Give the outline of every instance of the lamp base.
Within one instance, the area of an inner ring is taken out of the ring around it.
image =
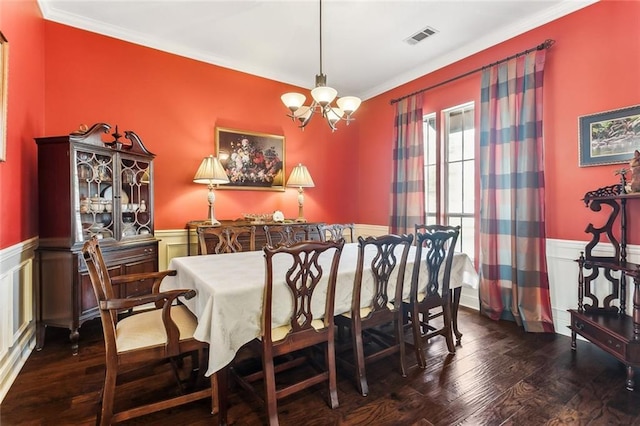
[[[306,219],[302,217],[298,217],[295,221],[297,223],[306,223],[307,221]]]

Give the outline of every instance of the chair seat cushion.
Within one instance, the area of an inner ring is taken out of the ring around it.
[[[365,307],[360,309],[360,317],[363,318],[367,317],[370,313],[371,313],[372,309],[371,307]],[[349,311],[342,314],[340,315],[347,318],[352,318],[351,311]],[[393,311],[394,307],[393,303],[390,302],[386,304],[388,309]]]
[[[116,345],[118,353],[149,347],[157,346],[166,344],[167,340],[167,336],[162,319],[162,309],[158,309],[151,311],[143,312],[130,316],[118,321],[116,328]],[[183,305],[174,305],[171,310],[171,317],[178,327],[180,334],[180,340],[183,340],[192,338],[197,325],[197,318]]]
[[[282,325],[284,326],[277,327],[272,329],[272,341],[275,342],[284,339],[291,329],[291,325]],[[321,319],[314,319],[311,323],[312,327],[317,330],[321,330],[325,328],[324,321]]]

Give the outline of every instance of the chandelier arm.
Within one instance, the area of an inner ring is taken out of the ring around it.
[[[299,125],[297,126],[300,128],[304,128],[311,120],[315,113],[316,109],[319,104],[314,100],[311,104],[309,108],[310,113],[308,117],[301,121]]]
[[[304,128],[310,122],[312,117],[313,117],[313,114],[310,115],[310,116],[301,122],[300,123],[298,126],[300,128]]]

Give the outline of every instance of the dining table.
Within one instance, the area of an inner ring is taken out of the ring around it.
[[[195,289],[196,296],[188,300],[180,300],[197,316],[198,324],[193,337],[210,344],[207,376],[212,374],[228,365],[242,346],[261,335],[263,300],[266,269],[263,250],[232,253],[178,257],[170,260],[168,268],[177,271],[177,275],[165,277],[160,290],[181,289]],[[358,259],[358,243],[346,243],[343,248],[340,259],[336,284],[335,315],[350,311],[352,294]],[[290,317],[293,307],[292,298],[284,280],[285,272],[291,265],[290,257],[274,256],[274,277],[283,277],[274,281],[273,312],[272,327],[284,325]],[[479,281],[478,275],[468,255],[455,252],[452,265],[450,284],[452,296],[454,329],[459,340],[461,335],[457,329],[457,313],[462,285],[477,289]],[[374,256],[374,250],[365,250],[361,306],[366,306],[371,301],[374,283],[371,274],[367,274]],[[403,298],[408,300],[412,272],[415,259],[415,246],[411,246],[404,275]],[[319,263],[327,272],[315,291],[326,292],[332,252],[327,250],[320,258]],[[324,312],[324,296],[311,307],[314,315],[322,316]],[[426,261],[421,262],[421,276],[426,276]],[[396,287],[397,275],[391,277],[392,288]]]

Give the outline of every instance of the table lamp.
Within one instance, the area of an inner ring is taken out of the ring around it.
[[[308,187],[314,187],[315,185],[312,178],[309,173],[306,167],[301,164],[297,164],[291,173],[287,182],[287,187],[298,187],[298,204],[299,208],[298,217],[295,222],[306,222],[303,213],[304,196],[303,192],[303,188]]]
[[[217,157],[211,155],[204,158],[197,171],[193,180],[194,183],[207,184],[209,190],[208,194],[209,212],[207,223],[208,221],[213,225],[220,225],[220,222],[215,219],[214,210],[215,193],[214,192],[214,185],[229,183],[229,179],[222,165]]]

